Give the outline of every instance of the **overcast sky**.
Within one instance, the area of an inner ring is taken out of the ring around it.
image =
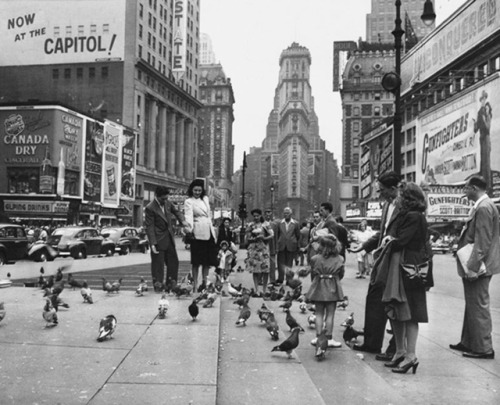
[[[342,148],[341,106],[339,93],[332,91],[333,41],[365,39],[365,17],[371,10],[371,0],[201,0],[201,31],[211,37],[217,61],[221,63],[226,74],[231,79],[235,97],[233,133],[233,142],[235,146],[235,171],[241,166],[244,151],[253,146],[260,147],[264,138],[268,117],[273,105],[274,92],[278,83],[279,59],[281,52],[295,42],[308,48],[312,56],[311,73],[312,93],[315,99],[315,109],[319,122],[321,138],[325,140],[327,149],[333,152],[340,165]],[[465,0],[435,0],[438,24],[451,14]]]

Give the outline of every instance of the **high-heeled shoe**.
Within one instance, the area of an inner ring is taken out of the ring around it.
[[[390,368],[394,368],[398,366],[405,358],[405,355],[403,355],[389,362],[384,363],[384,366]]]
[[[412,373],[415,374],[419,363],[417,359],[415,359],[410,362],[402,366],[398,366],[398,367],[392,369],[392,372],[395,373],[406,374],[410,368],[411,370],[412,368]]]

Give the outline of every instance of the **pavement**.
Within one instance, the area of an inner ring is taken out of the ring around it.
[[[317,362],[310,341],[315,334],[295,304],[291,312],[306,330],[300,336],[300,344],[289,360],[285,353],[271,352],[272,347],[290,335],[278,301],[265,302],[274,310],[281,330],[279,342],[272,341],[255,312],[264,300],[258,298],[250,299],[252,314],[246,326],[235,326],[239,310],[230,297],[219,297],[212,308],[200,308],[199,318],[193,322],[186,309],[193,297],[168,297],[170,305],[166,319],[157,318],[157,305],[160,295],[150,291],[140,298],[131,290],[113,294],[94,289],[94,305],[83,304],[79,291],[64,290],[61,296],[71,307],[59,310],[59,325],[46,328],[42,315],[43,300],[39,289],[14,286],[0,289],[0,302],[4,302],[7,313],[0,326],[0,404],[170,404],[237,405],[261,403],[272,404],[463,404],[496,404],[500,402],[500,360],[470,360],[448,348],[448,343],[458,343],[463,313],[463,294],[450,257],[438,255],[435,260],[436,287],[427,295],[431,322],[421,325],[418,346],[419,367],[416,374],[398,375],[392,373],[371,355],[353,351],[345,344],[339,349],[331,349],[323,362]],[[345,311],[337,310],[333,337],[340,341],[343,329],[339,324],[354,311],[355,326],[362,329],[364,304],[368,280],[355,279],[355,255],[348,256],[346,276],[343,281],[344,290],[349,296],[349,306]],[[491,285],[494,348],[500,348],[500,277],[495,277]],[[113,338],[102,342],[96,341],[99,320],[110,313],[116,316],[118,324]],[[77,277],[76,266],[82,266],[82,271],[99,270],[102,266],[87,259],[73,264],[72,273]],[[231,274],[231,282],[252,287],[251,275],[244,272]],[[113,267],[119,261],[144,263],[149,257],[140,254],[111,259]],[[189,252],[178,246],[181,263],[188,266]],[[10,267],[8,272],[24,277],[34,276],[28,271]],[[241,250],[238,261],[241,265],[246,252]],[[304,289],[309,286],[305,278]]]

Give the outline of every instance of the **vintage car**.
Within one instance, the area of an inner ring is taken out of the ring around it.
[[[115,243],[115,253],[119,253],[121,255],[125,255],[134,252],[146,253],[148,250],[148,241],[140,236],[136,228],[132,227],[107,227],[102,229],[101,234]]]
[[[78,226],[69,226],[56,229],[48,238],[47,243],[55,249],[60,256],[70,256],[76,259],[85,258],[92,255],[101,255],[112,256],[115,251],[115,243],[101,235],[98,230],[92,227]]]
[[[431,245],[432,251],[435,253],[444,253],[442,254],[448,253],[452,250],[451,249],[450,243],[445,242],[441,240],[438,240],[431,243]]]
[[[43,261],[52,260],[57,256],[57,252],[45,243],[40,241],[32,243],[22,226],[13,224],[0,224],[0,265],[2,265],[12,261],[29,258],[36,261]]]

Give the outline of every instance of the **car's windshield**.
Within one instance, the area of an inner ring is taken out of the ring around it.
[[[53,233],[53,235],[56,235],[69,236],[75,233],[75,229],[69,228],[57,228]]]

